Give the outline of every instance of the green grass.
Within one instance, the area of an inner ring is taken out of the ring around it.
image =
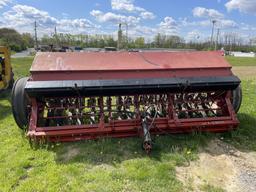
[[[31,147],[23,132],[19,130],[14,121],[11,113],[10,100],[10,92],[1,93],[0,100],[0,192],[13,191],[50,191],[54,192],[61,191],[142,191],[184,191],[185,186],[176,178],[175,167],[189,164],[189,162],[197,159],[198,149],[206,144],[212,137],[224,137],[226,141],[236,146],[244,149],[256,151],[256,131],[255,127],[256,123],[256,109],[255,94],[256,90],[255,81],[243,81],[244,99],[242,107],[239,116],[241,123],[240,129],[227,134],[214,135],[203,134],[171,135],[155,137],[155,142],[154,149],[151,155],[147,156],[141,149],[141,138],[111,139],[103,139],[95,141],[85,141],[70,143],[49,144],[44,146]],[[16,78],[28,75],[28,71],[32,61],[32,58],[19,58],[12,60],[13,67]],[[202,190],[221,191],[221,189],[210,186],[203,186]]]
[[[33,60],[33,57],[27,57],[23,58],[13,58],[11,59],[11,63],[13,70],[13,71],[15,75],[15,79],[17,79],[21,77],[28,76],[29,76],[29,71],[31,64]]]
[[[200,188],[201,191],[208,192],[224,192],[224,190],[218,187],[215,187],[208,184],[204,184],[206,185],[202,185]]]
[[[243,99],[242,105],[238,115],[238,117],[240,121],[240,126],[237,130],[230,133],[224,134],[224,136],[227,142],[231,143],[237,147],[241,149],[248,150],[256,151],[256,101],[255,103],[256,95],[256,79],[254,76],[254,78],[250,80],[242,81]]]
[[[252,58],[246,57],[240,57],[226,56],[226,60],[233,66],[256,66],[256,57]]]

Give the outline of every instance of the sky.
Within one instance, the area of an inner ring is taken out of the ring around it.
[[[256,37],[256,0],[67,0],[0,0],[0,27],[8,27],[13,28],[20,32],[28,32],[33,33],[34,22],[37,20],[39,37],[45,34],[52,35],[56,26],[58,33],[86,34],[107,34],[116,35],[119,23],[123,23],[124,31],[128,25],[128,33],[129,37],[137,37],[142,36],[150,40],[158,33],[162,33],[168,35],[178,35],[189,41],[196,41],[205,40],[211,36],[212,21],[216,20],[215,30],[219,29],[222,34],[233,32],[238,34],[246,39]]]

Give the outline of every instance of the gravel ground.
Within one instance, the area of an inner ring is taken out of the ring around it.
[[[200,186],[207,184],[207,185],[211,185],[216,187],[220,187],[228,192],[256,192],[256,152],[243,152],[238,150],[232,146],[218,139],[215,139],[210,142],[208,146],[200,150],[199,158],[198,161],[193,162],[187,167],[178,167],[176,171],[177,171],[177,175],[180,181],[181,181],[190,189],[187,191],[200,191]]]

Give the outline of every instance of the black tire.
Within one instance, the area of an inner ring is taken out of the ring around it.
[[[238,113],[239,110],[242,102],[242,89],[240,84],[234,91],[233,89],[232,96],[232,104],[236,113]]]
[[[12,102],[12,110],[13,116],[18,126],[22,129],[26,129],[28,125],[28,111],[27,106],[28,102],[28,98],[25,92],[25,88],[28,78],[26,77],[16,80],[15,82],[12,89],[11,104]]]

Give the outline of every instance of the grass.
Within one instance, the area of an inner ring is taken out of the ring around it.
[[[212,137],[224,137],[226,141],[238,147],[248,150],[256,151],[256,131],[255,127],[256,123],[256,102],[254,102],[256,89],[255,80],[247,80],[242,83],[244,94],[244,101],[239,116],[241,124],[239,129],[230,133],[214,135],[208,134],[170,135],[156,137],[154,149],[151,155],[147,157],[140,147],[141,143],[141,139],[137,138],[113,139],[103,139],[95,141],[85,141],[70,143],[49,144],[45,146],[31,147],[23,132],[19,130],[14,121],[11,113],[10,100],[10,92],[1,93],[0,100],[0,192],[13,191],[46,191],[53,192],[62,191],[146,191],[185,191],[185,186],[176,178],[175,167],[188,164],[189,162],[197,159],[198,149],[206,144]],[[19,58],[11,60],[16,78],[28,75],[28,71],[32,61],[32,58]],[[216,188],[209,185],[202,186],[202,190],[209,191],[222,191],[221,188]]]
[[[12,58],[11,61],[12,66],[14,74],[15,74],[15,79],[17,79],[21,77],[28,76],[29,76],[29,71],[31,64],[33,60],[33,57],[26,57],[24,58]]]
[[[246,57],[240,57],[226,56],[226,60],[233,66],[256,66],[256,57],[252,58]]]
[[[254,78],[250,80],[242,81],[243,95],[243,102],[241,108],[239,112],[238,117],[240,121],[240,128],[235,131],[225,134],[224,135],[226,139],[226,141],[231,143],[237,147],[241,149],[248,150],[256,151],[256,126],[255,128],[256,122],[256,104],[255,100],[256,96],[256,79],[254,76]]]
[[[208,192],[224,192],[224,190],[218,187],[210,186],[212,185],[204,184],[206,185],[202,185],[200,188],[201,191]]]

